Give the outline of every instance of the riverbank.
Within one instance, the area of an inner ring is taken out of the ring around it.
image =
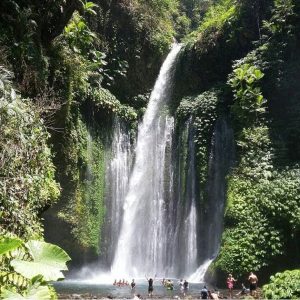
[[[161,285],[154,286],[154,293],[152,298],[148,297],[148,283],[144,280],[136,280],[137,284],[135,291],[133,291],[128,287],[117,287],[111,284],[95,282],[87,282],[76,280],[73,281],[69,280],[65,280],[65,281],[54,283],[53,286],[58,295],[58,299],[116,299],[114,300],[123,299],[133,299],[135,294],[140,294],[143,299],[200,299],[200,291],[206,283],[190,283],[187,295],[184,297],[179,285],[175,284],[172,291],[166,289]],[[241,290],[236,288],[233,292],[233,299],[241,299],[246,298],[251,300],[251,296],[246,296],[238,295]],[[221,299],[229,299],[228,289],[218,289],[219,294]],[[213,290],[217,287],[207,285],[210,290]],[[261,296],[261,290],[258,288],[257,295]]]
[[[112,299],[117,300],[133,299],[133,296],[116,297],[109,295],[106,296],[89,293],[86,293],[82,294],[58,294],[58,299],[61,300],[78,299],[78,300],[82,299],[83,300],[87,299],[104,300]],[[182,299],[187,300],[201,299],[200,292],[199,295],[188,295],[184,297],[185,296],[179,295],[173,295],[167,296],[155,295],[151,298],[146,295],[142,295],[142,299],[146,300],[155,299],[164,299],[168,300],[173,299],[178,300]],[[251,299],[255,299],[248,295],[246,296],[240,296],[242,297],[237,296],[239,290],[235,290],[233,299],[246,299],[250,300]],[[222,291],[224,296],[225,297],[221,299],[230,299],[228,298],[227,298],[226,291]],[[260,296],[261,292],[259,289],[258,293]],[[262,299],[262,297],[258,297],[260,298],[255,298],[258,299]]]

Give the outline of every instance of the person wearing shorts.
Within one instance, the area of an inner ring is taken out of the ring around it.
[[[148,293],[149,297],[152,297],[153,293],[153,279],[151,278],[148,279],[147,276],[146,278],[148,282]]]
[[[250,284],[249,289],[250,287],[250,294],[251,296],[255,296],[256,292],[258,279],[256,275],[252,272],[251,272],[249,276],[248,280]]]

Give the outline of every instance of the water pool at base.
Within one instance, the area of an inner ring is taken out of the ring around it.
[[[114,298],[129,299],[133,298],[134,293],[139,294],[144,298],[148,298],[148,285],[146,281],[147,280],[141,281],[136,280],[137,284],[135,291],[132,291],[129,286],[121,287],[116,287],[111,284],[95,283],[88,283],[84,281],[70,280],[64,280],[66,281],[54,283],[53,285],[58,294],[63,295],[83,295],[90,298],[94,297],[101,298]],[[153,298],[174,298],[178,295],[181,299],[183,295],[181,291],[177,280],[174,280],[174,290],[171,291],[162,286],[161,282],[154,283],[154,287]],[[200,291],[203,287],[204,283],[189,283],[189,289],[187,295],[196,298],[200,298]]]

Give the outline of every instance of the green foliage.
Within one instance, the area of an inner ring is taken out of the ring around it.
[[[231,0],[224,0],[220,1],[215,5],[211,6],[207,13],[206,14],[203,21],[202,21],[200,26],[198,29],[199,32],[202,32],[211,28],[221,29],[225,22],[229,22],[232,18],[236,17],[236,5],[235,1]]]
[[[105,133],[98,131],[96,125],[89,129],[78,114],[73,111],[70,116],[67,132],[64,137],[66,145],[65,150],[64,157],[67,161],[63,170],[62,178],[68,178],[65,187],[62,204],[59,205],[58,217],[62,219],[71,226],[71,233],[80,247],[91,250],[94,253],[99,253],[101,236],[101,224],[102,226],[105,211],[104,202],[105,176],[105,149],[103,141]]]
[[[3,289],[2,296],[3,299],[10,300],[48,300],[52,299],[51,294],[48,287],[35,284],[36,285],[31,285],[24,294],[22,294],[12,291],[5,289]]]
[[[268,34],[273,36],[275,35],[279,35],[283,38],[286,39],[293,33],[294,29],[294,25],[291,24],[291,21],[295,15],[294,9],[294,5],[293,0],[274,0],[275,6],[273,10],[272,16],[269,20],[264,22],[264,29],[268,31],[267,32]]]
[[[174,22],[172,16],[178,15],[178,4],[179,4],[177,0],[161,0],[163,1],[155,0],[146,1],[144,0],[136,0],[134,5],[132,11],[131,11],[137,26],[136,26],[139,31],[142,32],[146,30],[148,34],[147,38],[148,38],[151,45],[153,47],[161,54],[165,54],[168,50],[169,46],[172,42],[175,34],[174,26]]]
[[[80,87],[86,94],[87,88],[91,85],[99,88],[104,78],[109,79],[110,82],[114,79],[108,75],[104,68],[108,64],[105,60],[106,54],[98,50],[98,46],[99,42],[96,33],[91,31],[84,17],[75,12],[72,18],[64,30],[64,34],[59,37],[56,41],[56,43],[62,43],[66,41],[71,53],[65,55],[72,55],[72,58],[75,63],[74,68],[76,70],[80,73],[77,79],[80,83],[77,89],[80,91]]]
[[[59,194],[59,188],[54,179],[54,167],[51,158],[51,153],[47,143],[49,136],[37,111],[29,100],[23,99],[18,95],[12,86],[10,80],[11,74],[1,67],[0,74],[0,126],[2,129],[0,139],[0,203],[1,213],[0,217],[1,229],[0,233],[12,232],[21,237],[26,237],[41,236],[42,230],[39,219],[39,215],[44,208],[55,201]]]
[[[299,204],[300,206],[299,187],[299,169],[292,169],[279,172],[274,171],[266,178],[260,178],[260,180],[244,177],[241,173],[233,175],[229,178],[228,197],[228,202],[225,215],[226,229],[223,235],[223,240],[222,249],[216,265],[226,272],[234,272],[238,277],[250,270],[260,271],[262,267],[267,266],[279,255],[282,255],[286,246],[291,240],[295,239],[300,225],[300,219]],[[260,172],[260,164],[255,171]]]
[[[94,43],[97,38],[96,34],[91,31],[88,26],[83,16],[82,16],[75,12],[72,18],[69,23],[64,30],[64,35],[71,49],[76,53],[80,53],[86,55],[90,54],[90,50],[93,50]]]
[[[32,258],[32,261],[23,260],[16,258],[11,261],[11,265],[15,270],[15,271],[23,276],[28,279],[31,279],[39,275],[42,275],[45,281],[55,281],[64,278],[64,276],[61,270],[67,270],[66,262],[70,260],[70,258],[64,250],[59,247],[55,245],[39,241],[30,240],[25,245],[29,253]]]
[[[91,93],[92,100],[95,104],[96,108],[104,111],[108,114],[114,114],[118,116],[122,119],[130,123],[133,123],[137,121],[137,114],[135,110],[131,107],[130,106],[121,104],[119,100],[111,93],[106,89],[102,88]]]
[[[266,102],[262,94],[259,84],[264,75],[261,71],[254,66],[252,66],[249,64],[244,64],[234,69],[231,77],[228,82],[233,90],[234,96],[234,103],[232,107],[232,111],[237,121],[247,126],[248,123],[252,124],[257,118],[258,114],[265,112],[265,108],[261,106]]]
[[[214,126],[217,116],[217,106],[219,102],[219,98],[220,90],[210,90],[212,91],[205,92],[195,97],[188,97],[183,99],[180,104],[176,112],[177,119],[182,122],[187,120],[188,118],[192,118],[193,122],[193,127],[195,131],[195,137],[196,151],[198,171],[201,185],[203,188],[207,177],[208,165],[208,161],[211,143],[211,138]]]
[[[22,243],[21,239],[15,238],[6,237],[2,239],[0,246],[0,255],[3,255],[19,247]]]
[[[221,251],[215,265],[225,272],[233,272],[239,276],[250,270],[260,271],[271,265],[278,264],[278,258],[289,256],[291,261],[298,256],[289,252],[291,243],[297,242],[300,222],[299,176],[300,172],[299,166],[291,163],[289,167],[277,166],[279,128],[275,122],[268,121],[269,116],[265,114],[267,105],[271,114],[276,107],[272,101],[277,100],[280,104],[279,115],[283,112],[282,98],[276,99],[276,90],[282,88],[284,64],[289,52],[294,46],[294,29],[293,20],[294,14],[292,1],[275,1],[270,20],[264,23],[262,30],[265,34],[257,45],[256,49],[250,52],[246,57],[235,63],[233,72],[230,76],[229,83],[233,91],[234,101],[231,111],[236,122],[235,124],[239,163],[228,179],[227,204],[225,216],[225,231],[223,235]],[[267,298],[290,298],[292,294],[288,288],[284,291],[282,286],[276,290],[276,286],[270,285],[266,294]],[[262,90],[266,91],[271,99],[267,103],[263,97]],[[285,128],[291,120],[285,116],[283,121]],[[277,120],[281,118],[278,114],[274,116]],[[277,141],[273,141],[272,137],[276,135]],[[285,166],[289,160],[286,156]]]
[[[223,28],[225,24],[229,24],[238,18],[237,7],[236,1],[232,0],[222,0],[217,2],[217,4],[210,6],[203,19],[201,22],[199,27],[194,31],[185,39],[189,44],[193,44],[203,37],[203,35],[209,34],[212,32],[218,32]]]
[[[263,286],[263,294],[266,299],[300,299],[300,271],[298,268],[297,270],[285,271],[281,273],[277,273],[270,278],[270,283]]]
[[[91,15],[95,15],[98,13],[93,9],[98,7],[98,5],[93,2],[87,1],[86,0],[84,1],[80,0],[80,1],[82,4],[83,9],[84,13],[93,14]]]
[[[60,270],[67,270],[66,262],[70,260],[70,257],[58,246],[40,241],[34,240],[30,240],[26,243],[19,239],[12,237],[5,236],[0,239],[0,248],[7,250],[0,255],[1,270],[0,275],[0,295],[1,299],[26,299],[30,300],[45,299],[57,299],[55,293],[52,288],[48,285],[49,281],[54,281],[64,277]]]
[[[191,0],[182,0],[180,1],[181,3],[182,9],[190,20],[191,24],[190,28],[193,29],[197,28],[201,22],[203,18],[203,17],[209,8],[216,1],[210,0],[201,0],[197,1]]]

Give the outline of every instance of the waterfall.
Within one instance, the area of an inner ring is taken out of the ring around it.
[[[110,278],[140,278],[144,275],[166,277],[185,277],[192,281],[202,281],[207,268],[217,254],[222,230],[222,222],[226,190],[226,182],[225,177],[232,163],[234,150],[233,133],[225,119],[217,120],[212,137],[207,179],[205,191],[199,191],[196,161],[195,130],[192,117],[179,127],[179,132],[175,131],[174,118],[168,115],[168,103],[171,97],[173,78],[176,62],[181,46],[176,44],[165,60],[152,92],[143,120],[139,125],[136,145],[134,152],[127,131],[117,119],[115,123],[111,155],[106,174],[106,202],[107,210],[105,226],[105,237],[102,247],[102,259],[110,270]],[[205,192],[208,197],[204,200],[198,197]]]
[[[116,118],[113,125],[114,130],[112,139],[111,156],[107,163],[106,178],[106,193],[105,197],[106,203],[106,216],[104,228],[104,233],[105,239],[102,246],[103,251],[102,261],[105,261],[106,266],[110,266],[112,262],[115,248],[116,248],[122,224],[124,199],[128,191],[129,179],[133,158],[132,147],[127,129],[122,124],[119,119]]]
[[[209,160],[209,167],[207,185],[208,195],[206,212],[204,212],[205,216],[209,221],[208,225],[204,218],[199,227],[207,228],[204,237],[206,241],[206,251],[202,251],[202,255],[204,260],[214,257],[218,254],[219,250],[221,235],[223,231],[223,223],[224,207],[226,196],[226,176],[234,163],[235,151],[234,137],[232,128],[230,127],[226,118],[220,118],[216,122],[212,139],[212,148]]]
[[[210,264],[217,255],[219,251],[220,241],[223,228],[223,223],[224,207],[226,196],[226,176],[234,163],[235,151],[233,131],[225,118],[219,118],[216,122],[211,143],[211,151],[209,159],[208,174],[208,178],[206,183],[207,197],[205,204],[200,205],[199,214],[199,227],[198,238],[199,268],[189,277],[189,281],[193,282],[198,281],[203,281],[205,273]]]
[[[172,78],[175,64],[181,45],[175,44],[163,64],[151,95],[143,120],[138,129],[138,136],[135,154],[135,162],[129,183],[129,189],[124,201],[124,208],[123,221],[112,267],[112,273],[119,277],[126,276],[142,277],[146,274],[150,274],[165,275],[166,262],[168,261],[168,246],[169,242],[167,232],[168,228],[166,212],[167,204],[165,197],[167,197],[166,192],[172,190],[170,176],[172,173],[170,159],[171,161],[171,151],[174,123],[173,119],[167,115],[162,114],[162,108],[168,102],[172,88]]]

